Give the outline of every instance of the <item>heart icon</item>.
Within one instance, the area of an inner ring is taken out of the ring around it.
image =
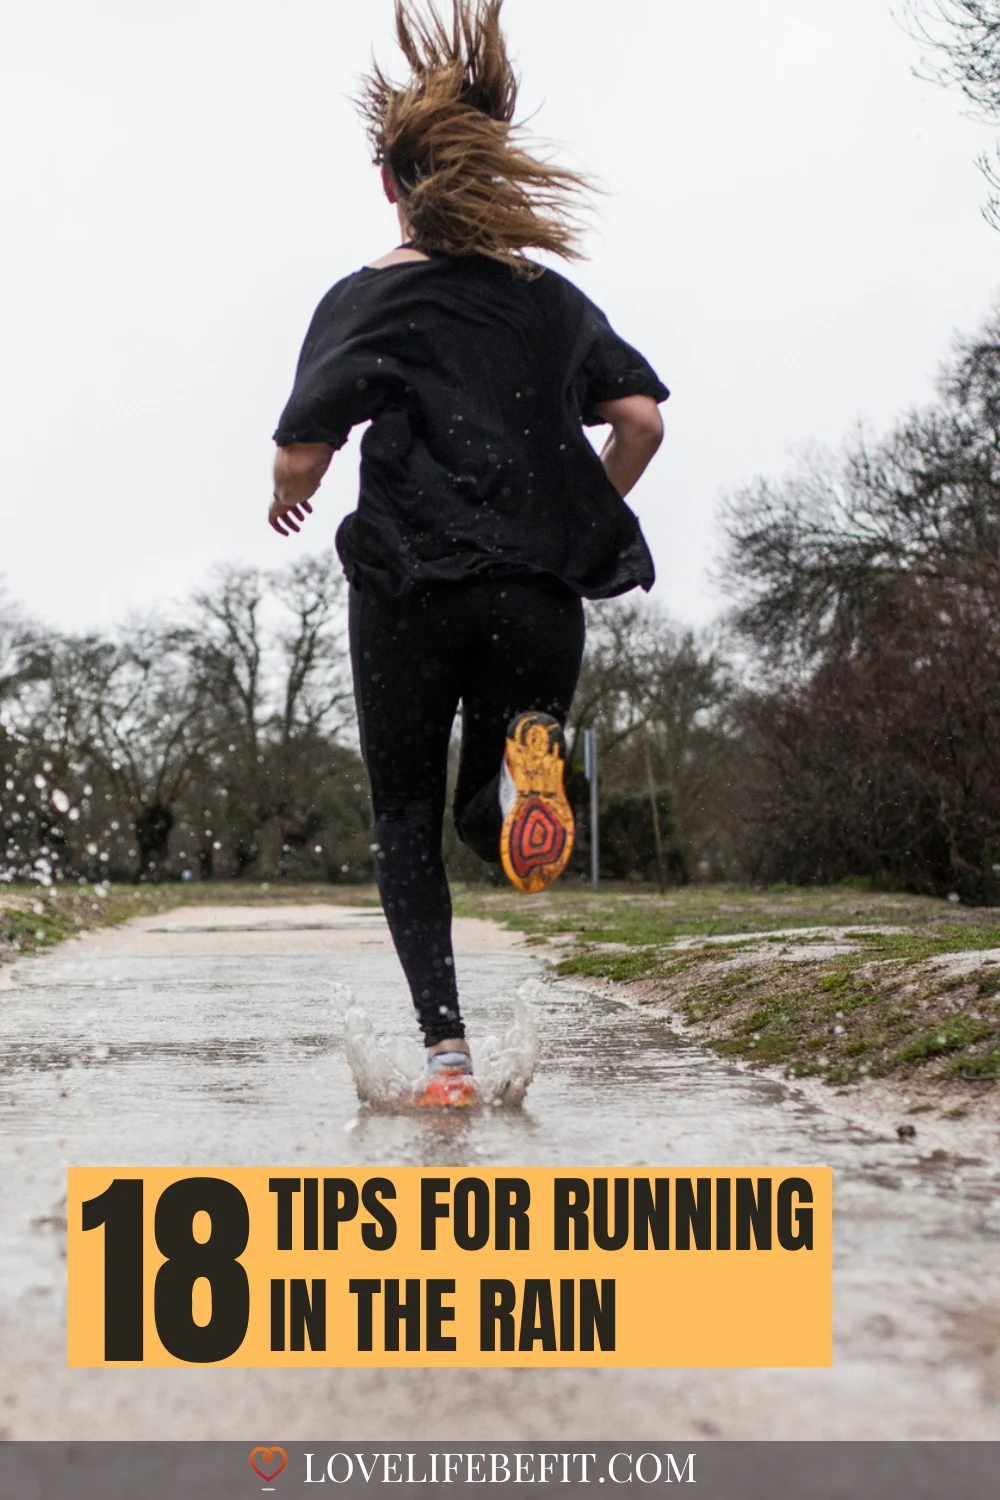
[[[274,1479],[283,1471],[287,1464],[287,1453],[285,1449],[279,1446],[270,1447],[258,1446],[249,1453],[249,1464],[256,1474],[267,1481]],[[256,1461],[259,1456],[265,1468],[260,1467]]]

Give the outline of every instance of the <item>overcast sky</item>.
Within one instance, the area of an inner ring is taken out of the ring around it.
[[[178,601],[221,560],[270,565],[327,545],[356,493],[357,443],[337,456],[306,534],[284,542],[266,527],[271,439],[310,312],[329,284],[394,245],[398,237],[348,98],[373,46],[392,62],[390,0],[4,0],[0,22],[3,235],[0,239],[0,399],[3,471],[0,577],[33,614],[69,629],[105,625],[130,608]],[[984,189],[973,158],[992,142],[989,129],[963,117],[961,100],[913,77],[917,51],[883,0],[555,0],[507,0],[506,26],[537,128],[608,185],[587,262],[571,273],[672,386],[665,447],[633,496],[659,567],[656,597],[679,619],[702,624],[719,606],[708,581],[721,496],[759,473],[779,475],[799,445],[839,442],[861,418],[876,430],[928,396],[955,332],[975,328],[999,287],[1000,238],[979,216]]]

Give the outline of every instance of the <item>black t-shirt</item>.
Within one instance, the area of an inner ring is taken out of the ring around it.
[[[359,505],[338,530],[337,547],[351,581],[396,598],[419,583],[483,577],[548,575],[584,597],[605,598],[654,582],[654,568],[636,516],[617,493],[581,426],[597,424],[597,403],[641,393],[662,402],[669,392],[643,357],[615,334],[603,313],[570,281],[549,269],[530,281],[490,257],[434,257],[357,271],[335,285],[320,302],[305,339],[292,392],[274,437],[279,446],[299,441],[343,445],[352,426],[371,420],[363,440]]]

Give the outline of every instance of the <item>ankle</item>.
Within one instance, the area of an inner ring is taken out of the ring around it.
[[[442,1040],[427,1048],[427,1057],[430,1058],[442,1052],[462,1052],[469,1055],[471,1050],[466,1039],[461,1038]]]

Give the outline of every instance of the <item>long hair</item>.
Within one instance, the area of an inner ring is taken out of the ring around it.
[[[531,154],[514,119],[518,85],[499,20],[503,0],[453,0],[450,26],[440,17],[431,0],[395,0],[396,37],[411,71],[408,82],[396,86],[374,61],[357,101],[378,164],[385,165],[393,179],[417,246],[456,255],[482,254],[509,263],[530,276],[534,269],[523,252],[530,247],[578,260],[584,190],[591,186],[584,174],[554,166]]]

